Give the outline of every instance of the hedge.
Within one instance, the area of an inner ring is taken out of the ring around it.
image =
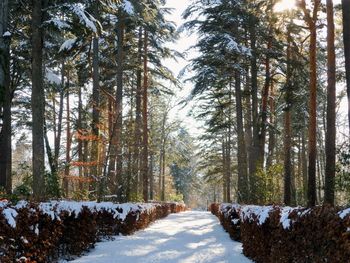
[[[300,207],[295,208],[275,206],[242,206],[235,204],[213,204],[209,207],[212,213],[218,216],[222,225],[234,240],[240,240],[243,244],[243,252],[246,256],[259,263],[305,263],[322,262],[341,263],[350,262],[350,209],[335,208],[330,206],[320,206],[309,209]]]
[[[37,263],[52,262],[63,257],[69,257],[73,255],[79,256],[83,252],[93,248],[95,243],[103,238],[109,238],[118,234],[128,235],[138,230],[146,227],[152,222],[158,219],[165,217],[172,212],[181,212],[187,208],[182,204],[173,203],[131,204],[116,204],[109,202],[100,203],[92,202],[54,201],[43,203],[30,203],[23,201],[14,206],[7,202],[0,202],[0,263],[27,262]]]

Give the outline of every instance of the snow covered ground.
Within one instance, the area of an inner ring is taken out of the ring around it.
[[[157,221],[145,230],[138,232],[131,236],[119,236],[113,241],[109,241],[98,243],[95,249],[86,255],[71,262],[74,263],[156,263],[160,262],[173,263],[245,263],[253,262],[243,255],[241,243],[235,242],[230,239],[228,234],[224,232],[217,218],[208,212],[194,211],[175,214],[171,214],[167,218]]]

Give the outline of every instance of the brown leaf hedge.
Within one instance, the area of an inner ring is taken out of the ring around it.
[[[23,202],[15,207],[8,203],[0,203],[0,263],[26,262],[35,263],[54,262],[60,258],[73,256],[78,256],[92,248],[96,242],[104,238],[111,238],[112,236],[121,234],[128,235],[138,230],[145,228],[151,223],[158,219],[166,217],[170,213],[175,213],[187,210],[185,205],[177,203],[128,204],[97,203],[89,202],[82,203],[72,202],[32,203]]]
[[[320,263],[324,262],[333,263],[350,263],[350,209],[337,208],[329,206],[320,206],[308,209],[306,208],[295,208],[275,206],[257,207],[259,206],[241,206],[233,204],[211,204],[209,208],[211,212],[217,216],[225,230],[229,233],[232,239],[243,242],[243,254],[258,263]]]

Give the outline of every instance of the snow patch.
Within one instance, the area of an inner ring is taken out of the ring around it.
[[[66,51],[70,51],[73,47],[76,42],[77,42],[77,38],[71,38],[73,39],[69,39],[64,42],[61,46],[59,50],[59,52]]]
[[[8,31],[7,31],[3,33],[3,37],[10,37],[11,35],[12,34]]]
[[[16,218],[18,214],[16,210],[12,208],[8,208],[4,209],[2,213],[7,221],[8,224],[13,228],[17,227],[16,226]]]
[[[125,0],[122,6],[124,10],[127,14],[132,15],[134,14],[134,8],[131,2],[127,0]]]
[[[155,210],[160,204],[143,203],[129,203],[115,204],[111,202],[103,202],[99,203],[90,201],[92,202],[58,201],[52,201],[48,202],[43,202],[38,205],[38,209],[40,213],[49,216],[53,220],[61,220],[60,216],[63,212],[68,213],[68,216],[74,216],[77,218],[84,208],[89,209],[92,213],[97,212],[101,212],[105,211],[113,215],[113,218],[123,221],[126,219],[127,215],[131,213],[135,213],[138,221],[140,213],[147,213],[149,214]],[[29,204],[25,201],[20,201],[17,205],[11,208],[9,207],[5,207],[9,204],[6,202],[0,202],[0,208],[4,208],[2,212],[10,226],[16,227],[16,218],[18,214],[16,210],[20,209],[27,206]],[[38,225],[34,225],[36,226],[32,226],[32,229],[38,236],[39,232]],[[35,210],[31,211],[35,213]]]
[[[289,207],[284,207],[281,211],[280,223],[282,224],[283,229],[287,230],[288,229],[291,227],[291,224],[292,222],[290,218],[289,220],[289,216],[290,214],[293,210],[293,208]]]
[[[52,24],[58,28],[58,29],[63,30],[61,29],[66,29],[70,28],[70,25],[66,22],[62,20],[57,18],[54,18],[49,20],[45,23]]]
[[[273,206],[259,206],[250,205],[246,206],[243,206],[243,207],[240,214],[241,220],[247,220],[252,221],[254,218],[255,216],[258,220],[258,224],[260,225],[264,224],[269,217],[269,213],[273,210]]]
[[[342,219],[343,219],[348,215],[350,214],[350,208],[348,208],[339,212],[338,213],[339,217]]]
[[[95,25],[96,19],[86,12],[84,5],[80,3],[78,3],[72,5],[71,9],[74,14],[77,15],[81,23],[82,23],[88,28],[95,33],[97,33],[97,29]]]
[[[51,69],[47,68],[45,77],[48,82],[53,84],[60,85],[61,85],[61,80],[60,76],[53,72]]]

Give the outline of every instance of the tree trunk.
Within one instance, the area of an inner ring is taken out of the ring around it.
[[[265,62],[265,81],[263,90],[262,95],[261,118],[261,129],[259,137],[259,159],[262,165],[264,164],[265,154],[266,132],[267,127],[268,105],[269,94],[271,79],[271,66],[270,51],[272,48],[272,25],[270,25],[267,47]]]
[[[291,159],[291,114],[290,109],[286,110],[285,109],[284,118],[284,132],[285,130],[284,139],[284,202],[287,206],[291,205],[291,183],[292,177],[291,172],[292,174],[291,168],[292,170]]]
[[[10,36],[3,35],[8,31],[9,9],[9,5],[8,0],[0,0],[0,61],[2,61],[0,68],[0,93],[4,94],[3,99],[0,96],[0,112],[2,111],[3,116],[2,123],[2,127],[0,130],[0,148],[2,149],[0,152],[0,187],[4,187],[9,195],[12,191],[12,152],[11,137],[12,131],[11,124],[12,120],[11,111],[12,93],[10,83]]]
[[[286,106],[284,116],[284,201],[285,205],[290,206],[292,201],[291,191],[292,183],[292,166],[291,157],[292,159],[291,152],[291,138],[292,134],[291,127],[291,105],[292,93],[291,88],[292,90],[291,76],[292,72],[291,65],[291,40],[292,42],[290,27],[292,25],[288,25],[287,34],[287,40],[288,44],[287,49],[287,63],[286,86],[286,91],[285,98]]]
[[[83,177],[83,168],[81,164],[82,161],[83,163],[83,143],[81,139],[79,138],[78,137],[77,148],[78,146],[77,152],[78,150],[78,162],[80,163],[78,167],[79,173],[79,179],[80,177],[79,185],[79,189],[81,192],[84,188],[84,185],[82,181],[81,181]],[[77,129],[77,133],[80,135],[83,128],[82,125],[82,86],[80,81],[79,80],[78,97],[78,112]]]
[[[122,143],[122,136],[123,114],[123,82],[124,60],[124,28],[125,26],[123,18],[120,18],[117,31],[118,37],[117,58],[118,62],[117,75],[117,80],[116,103],[116,130],[115,134],[116,138],[116,148],[115,150],[117,159],[116,160],[116,174],[115,181],[116,187],[115,192],[118,196],[119,201],[121,197],[122,174],[123,166]]]
[[[334,27],[334,21],[333,0],[327,0],[327,74],[328,78],[327,85],[327,126],[325,144],[326,156],[325,179],[325,191],[324,202],[333,206],[335,197],[334,195],[335,181],[335,171],[336,141],[336,72],[336,67],[335,46],[334,42],[335,36]]]
[[[141,68],[142,60],[142,48],[143,44],[142,37],[142,30],[141,26],[139,30],[138,43],[138,63],[139,67],[136,74],[136,95],[135,120],[134,143],[134,153],[133,162],[134,160],[133,169],[133,173],[136,179],[135,181],[136,191],[134,192],[138,193],[139,180],[140,170],[140,154],[141,140],[140,142],[141,136],[142,123],[141,114],[141,107],[142,85],[142,72]]]
[[[165,165],[166,155],[165,146],[166,142],[166,138],[164,138],[164,140],[162,148],[162,177],[161,184],[162,182],[161,193],[161,201],[165,201],[165,189],[166,185],[165,180],[165,171],[166,163]]]
[[[154,155],[153,151],[150,151],[150,165],[149,169],[150,185],[150,200],[154,200],[154,170],[153,172],[154,168]]]
[[[252,122],[251,101],[251,89],[249,73],[249,69],[247,66],[246,71],[246,84],[244,88],[244,110],[245,108],[244,120],[245,142],[247,155],[248,165],[248,181],[249,185],[248,192],[249,192],[248,199],[248,203],[251,203],[251,180],[253,180],[250,172],[252,164],[251,160],[252,158],[252,149],[251,151],[252,143]]]
[[[66,198],[68,198],[69,194],[69,172],[70,162],[71,156],[70,158],[71,145],[71,141],[70,122],[70,112],[69,93],[69,84],[67,83],[68,88],[67,86],[66,109],[66,160],[64,174],[64,178],[63,183],[64,183],[63,187],[65,194]],[[69,76],[68,74],[68,78],[69,80]]]
[[[343,22],[343,30],[344,46],[345,60],[346,78],[347,88],[348,108],[348,112],[349,132],[349,137],[350,135],[350,1],[348,0],[342,0],[342,4]]]
[[[242,100],[241,91],[241,79],[240,72],[236,70],[235,75],[235,88],[236,110],[237,136],[237,141],[238,147],[237,151],[238,167],[238,183],[237,187],[238,191],[237,196],[238,194],[238,203],[244,203],[248,202],[249,194],[248,190],[249,186],[248,185],[247,162],[247,157],[245,141],[244,137],[243,120]]]
[[[147,110],[148,96],[148,44],[148,33],[145,29],[144,36],[144,54],[143,58],[144,66],[143,64],[144,70],[144,78],[142,94],[142,115],[143,133],[142,140],[143,138],[142,159],[142,168],[141,173],[142,171],[143,189],[143,199],[146,203],[148,200],[148,185],[149,181],[148,174],[148,114]]]
[[[267,171],[273,164],[274,155],[275,149],[276,140],[275,131],[275,102],[274,95],[275,97],[274,90],[274,86],[271,82],[271,86],[270,89],[271,89],[270,93],[271,93],[269,101],[270,113],[270,125],[268,130],[269,134],[268,152],[267,161],[266,160]]]
[[[259,144],[259,130],[258,105],[258,84],[257,79],[258,73],[256,47],[256,30],[255,26],[256,20],[252,16],[249,21],[250,25],[249,26],[250,42],[252,53],[250,64],[251,68],[251,92],[252,102],[251,107],[253,135],[250,149],[249,160],[250,189],[250,195],[251,202],[256,203],[258,197],[256,196],[257,190],[256,174],[258,166],[261,164],[261,160],[259,160],[260,145]]]
[[[302,158],[302,168],[303,186],[303,196],[305,203],[307,203],[307,199],[308,179],[308,169],[307,159],[306,144],[307,144],[306,139],[305,128],[303,128],[302,133],[302,154],[301,152]]]
[[[99,131],[100,111],[99,106],[100,108],[100,97],[99,74],[99,39],[97,35],[93,39],[93,83],[92,100],[93,104],[92,119],[92,125],[91,123],[92,131],[92,139],[91,152],[90,161],[92,164],[90,172],[91,179],[99,180],[101,179],[98,173],[99,159]],[[94,190],[92,185],[90,190]]]
[[[58,168],[59,151],[61,146],[61,142],[62,126],[63,112],[64,102],[65,82],[64,78],[65,76],[65,64],[63,60],[62,64],[61,75],[61,86],[60,93],[59,110],[57,124],[57,137],[55,137],[54,148],[54,165]]]
[[[316,167],[317,147],[316,143],[317,123],[317,60],[317,28],[316,24],[318,16],[318,12],[321,1],[319,0],[314,0],[314,4],[312,14],[308,11],[305,0],[301,0],[300,5],[304,13],[304,17],[308,25],[310,33],[309,62],[310,60],[310,78],[309,111],[309,135],[308,148],[309,152],[308,173],[308,207],[315,206],[316,202]]]
[[[149,192],[150,200],[154,200],[154,146],[152,143],[150,148],[151,148],[149,152],[150,157],[149,176]],[[154,124],[153,117],[153,110],[150,115],[150,131],[153,131],[153,122]],[[151,137],[151,142],[153,141],[152,138],[152,134]]]
[[[32,25],[32,93],[31,97],[32,113],[32,151],[33,155],[32,157],[33,179],[33,192],[34,198],[38,200],[43,198],[46,194],[44,176],[45,170],[45,161],[44,138],[44,124],[45,102],[45,93],[43,85],[43,29],[42,25],[43,15],[43,0],[33,0]]]

